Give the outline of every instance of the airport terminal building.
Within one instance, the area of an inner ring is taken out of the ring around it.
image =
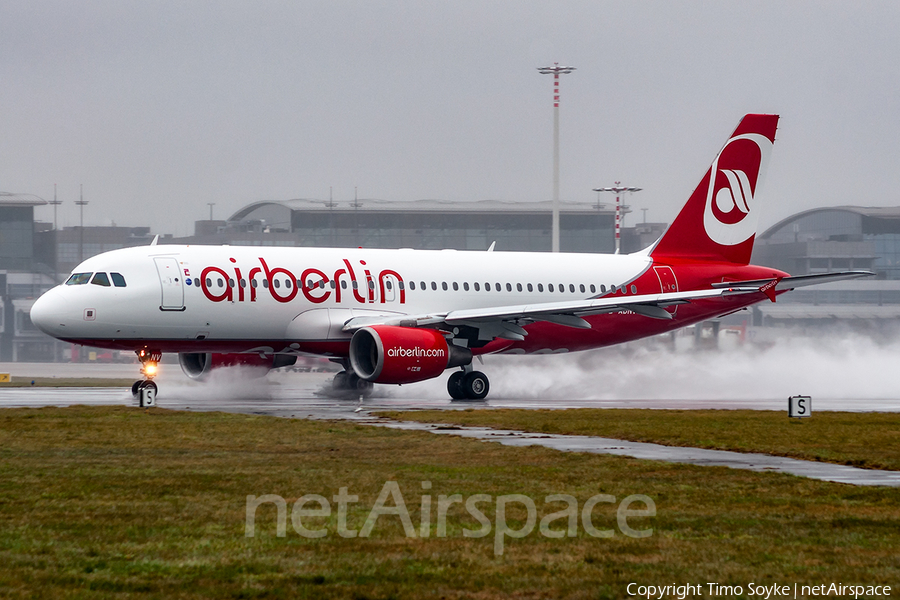
[[[786,218],[759,235],[754,246],[753,261],[784,270],[794,275],[811,274],[847,270],[865,270],[874,272],[876,277],[820,285],[794,291],[784,296],[775,304],[759,305],[753,310],[761,324],[777,326],[815,326],[840,324],[874,331],[887,325],[890,331],[900,323],[900,207],[878,207],[836,206],[805,211]]]
[[[498,201],[456,202],[433,200],[398,202],[379,200],[363,200],[347,203],[301,199],[255,203],[239,210],[226,221],[201,221],[196,224],[195,235],[190,238],[173,239],[170,243],[228,243],[234,245],[280,245],[293,246],[485,250],[495,241],[497,251],[551,251],[552,204],[548,202],[527,203]],[[562,252],[610,253],[615,251],[614,211],[604,205],[561,202],[560,207],[560,248]]]

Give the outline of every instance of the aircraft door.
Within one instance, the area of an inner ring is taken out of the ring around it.
[[[662,293],[678,292],[678,284],[674,272],[671,267],[665,266],[654,266],[654,270],[659,280]],[[665,309],[672,314],[676,314],[677,306],[672,306]]]
[[[166,311],[185,311],[184,300],[183,278],[181,274],[177,259],[173,257],[155,257],[154,259],[160,282],[162,295],[160,309]]]

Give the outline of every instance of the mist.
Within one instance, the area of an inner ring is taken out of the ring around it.
[[[491,382],[490,399],[511,398],[561,400],[776,400],[780,403],[789,396],[799,394],[834,400],[847,399],[848,409],[856,399],[892,399],[900,397],[895,373],[900,360],[900,341],[886,341],[857,333],[836,331],[816,336],[785,335],[763,343],[749,343],[722,350],[675,350],[652,340],[588,352],[558,355],[524,356],[489,356],[476,368],[488,374]],[[446,397],[445,378],[395,389],[390,394],[396,397]]]

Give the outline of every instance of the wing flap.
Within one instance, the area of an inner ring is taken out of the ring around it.
[[[412,327],[425,327],[443,324],[452,325],[470,325],[477,326],[500,321],[513,321],[517,320],[546,321],[577,328],[589,328],[590,324],[581,317],[592,315],[628,310],[649,318],[670,319],[671,315],[664,308],[697,300],[712,299],[741,294],[760,293],[759,286],[731,286],[717,289],[701,290],[620,297],[611,297],[581,300],[458,310],[444,313],[379,317],[359,317],[348,320],[343,327],[343,331],[353,331],[362,327],[376,325],[392,325]],[[508,333],[521,335],[518,331]]]

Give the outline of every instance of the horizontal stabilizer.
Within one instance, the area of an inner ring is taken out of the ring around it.
[[[839,272],[793,276],[780,279],[775,286],[775,291],[785,291],[807,286],[872,276],[876,274],[868,271],[845,271]],[[717,289],[739,287],[759,287],[771,283],[775,279],[764,279],[741,281],[734,281],[711,283],[712,287]]]

